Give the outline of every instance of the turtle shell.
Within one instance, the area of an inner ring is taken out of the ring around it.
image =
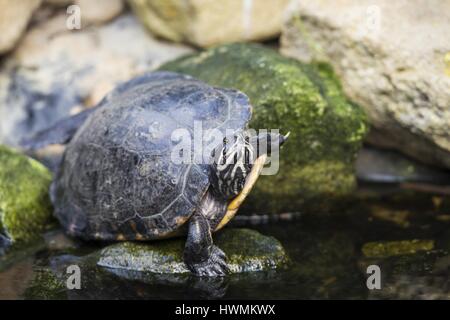
[[[197,126],[201,124],[203,132],[216,128],[224,134],[245,129],[251,117],[251,108],[248,98],[239,91],[212,87],[189,76],[168,72],[156,72],[143,75],[119,86],[100,103],[98,108],[78,130],[66,149],[51,191],[56,216],[69,233],[86,239],[123,240],[142,240],[163,238],[169,236],[190,218],[210,185],[210,166],[202,161],[182,163],[173,160],[174,140],[173,132],[189,132],[193,138]],[[199,151],[194,149],[195,139],[191,148],[192,156],[198,156]]]

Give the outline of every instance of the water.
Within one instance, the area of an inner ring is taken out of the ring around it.
[[[450,247],[450,213],[448,200],[432,194],[416,193],[383,187],[366,189],[361,188],[351,204],[338,212],[328,215],[309,213],[292,222],[281,222],[251,227],[266,235],[274,236],[283,244],[292,261],[286,270],[235,275],[221,279],[200,279],[189,276],[159,276],[149,280],[137,274],[118,275],[97,267],[83,270],[82,289],[69,291],[47,281],[42,287],[36,279],[45,278],[48,268],[61,271],[63,267],[77,259],[73,256],[82,256],[99,249],[98,243],[76,247],[78,243],[64,237],[60,231],[47,235],[46,243],[37,245],[8,262],[9,267],[3,260],[0,275],[0,299],[40,298],[77,299],[83,298],[96,299],[196,299],[213,298],[238,299],[346,299],[450,298],[450,286],[447,280],[450,268],[450,255],[446,254]],[[365,256],[362,249],[367,243],[405,240],[410,241],[416,239],[431,240],[432,247],[422,251],[416,249],[384,256]],[[366,269],[369,264],[380,265],[383,285],[381,290],[369,290],[366,285],[367,276]]]

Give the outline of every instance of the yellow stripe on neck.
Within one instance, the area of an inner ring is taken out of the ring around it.
[[[249,175],[246,179],[243,190],[230,202],[227,208],[227,211],[224,217],[218,225],[214,231],[218,231],[223,227],[234,217],[237,212],[239,208],[246,198],[252,189],[258,178],[264,165],[267,158],[267,153],[257,158]]]

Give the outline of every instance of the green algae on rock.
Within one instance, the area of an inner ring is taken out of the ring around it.
[[[414,239],[416,240],[391,241],[381,242],[370,242],[363,245],[362,250],[364,256],[369,258],[376,257],[386,257],[409,254],[414,254],[420,251],[429,251],[434,249],[434,240],[420,240]]]
[[[446,274],[449,264],[449,258],[447,252],[434,249],[430,251],[420,251],[410,254],[399,255],[381,258],[364,258],[360,261],[361,273],[366,274],[368,265],[378,265],[382,271],[381,285],[381,290],[369,290],[369,299],[424,299],[428,300],[441,299],[448,299],[450,295],[450,282]]]
[[[276,176],[261,176],[244,207],[259,212],[280,212],[286,210],[297,210],[308,205],[325,209],[323,205],[345,197],[351,193],[355,186],[355,177],[353,171],[353,162],[368,128],[365,114],[359,107],[348,101],[342,92],[340,84],[330,67],[324,64],[303,64],[295,60],[282,56],[271,49],[255,44],[232,44],[217,47],[197,54],[187,56],[165,64],[159,69],[189,74],[212,85],[239,89],[249,96],[254,109],[250,127],[257,129],[279,129],[283,133],[291,132],[290,140],[283,148],[280,155],[280,170]],[[263,203],[257,200],[266,199]]]
[[[125,242],[112,245],[105,248],[101,251],[98,260],[97,265],[110,269],[120,269],[124,270],[162,274],[177,274],[190,273],[183,261],[184,239],[172,239],[158,242],[146,243],[141,243]],[[287,265],[289,259],[281,244],[273,237],[264,236],[257,232],[249,229],[225,229],[215,235],[215,244],[222,248],[228,257],[228,264],[232,273],[236,273],[260,271],[265,271],[282,268]]]
[[[243,273],[228,277],[198,277],[191,273],[171,273],[161,274],[120,269],[110,269],[97,266],[99,250],[88,255],[78,256],[64,254],[52,256],[47,260],[40,260],[39,265],[34,268],[32,278],[22,295],[26,299],[108,299],[156,299],[161,295],[169,295],[174,298],[199,297],[203,299],[221,298],[226,294],[229,283],[243,281],[242,278],[248,279],[252,284],[266,282],[274,277],[275,269],[267,272]],[[74,290],[67,289],[66,284],[70,276],[66,271],[69,265],[78,265],[81,271],[80,289]]]
[[[381,290],[369,290],[369,299],[424,299],[428,300],[441,299],[448,299],[450,295],[450,282],[447,275],[449,264],[449,258],[448,253],[444,250],[432,248],[432,249],[425,251],[410,252],[405,254],[374,258],[362,258],[359,263],[362,274],[367,274],[367,267],[370,265],[378,265],[382,271],[381,285]]]
[[[184,246],[183,241],[163,241],[159,243],[145,243],[123,242],[112,245],[105,248],[101,251],[99,259],[97,263],[100,266],[110,268],[117,268],[141,272],[164,273],[184,273],[189,272],[185,266],[181,256]]]
[[[34,276],[26,289],[23,294],[23,298],[33,300],[33,299],[44,300],[54,300],[52,299],[60,300],[67,299],[67,295],[66,292],[67,288],[65,283],[54,274],[51,269],[44,267],[34,269]]]
[[[0,233],[7,238],[13,243],[24,243],[36,239],[48,225],[51,220],[51,206],[48,191],[51,180],[51,173],[42,165],[38,162],[4,146],[0,146]]]

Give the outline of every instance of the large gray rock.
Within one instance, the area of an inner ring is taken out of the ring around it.
[[[0,39],[0,54],[4,53],[14,48],[15,45],[26,28],[31,17],[35,9],[41,4],[41,0],[24,0],[18,1],[0,0],[0,30],[1,34]]]
[[[450,168],[450,17],[450,2],[437,0],[400,0],[396,1],[346,0],[330,5],[329,1],[320,0],[316,1],[295,1],[289,11],[282,35],[282,53],[295,57],[303,61],[324,60],[331,62],[342,79],[345,91],[351,98],[366,109],[373,124],[373,129],[369,139],[376,144],[397,149],[420,160]]]
[[[84,28],[78,31],[71,31],[66,28],[66,14],[61,14],[34,27],[26,36],[21,44],[6,60],[0,72],[0,142],[14,145],[23,137],[34,133],[53,124],[60,119],[95,104],[119,82],[127,80],[136,75],[154,68],[166,61],[192,51],[187,47],[159,42],[147,34],[131,14],[122,16],[106,25]]]
[[[266,39],[277,36],[281,30],[282,17],[289,0],[229,0],[225,1],[209,0],[128,0],[132,8],[143,23],[151,32],[159,36],[173,41],[190,43],[202,47],[206,47],[216,44],[237,41]]]

